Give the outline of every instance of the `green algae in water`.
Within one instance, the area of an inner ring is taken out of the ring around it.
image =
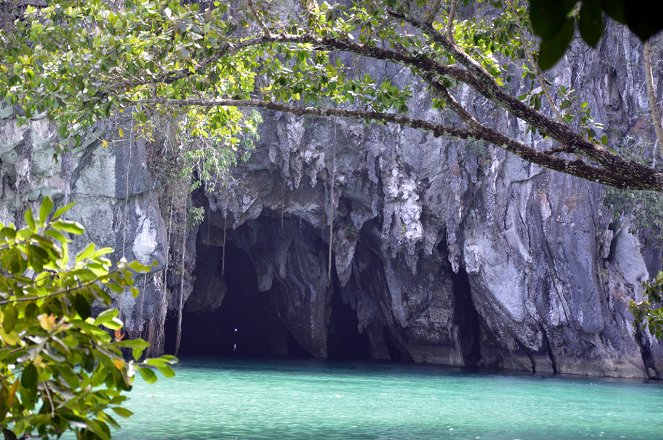
[[[129,406],[136,416],[122,421],[123,429],[113,437],[119,439],[196,439],[524,439],[663,439],[663,385],[656,383],[491,373],[470,373],[452,369],[393,364],[253,361],[207,361],[203,362],[185,362],[177,368],[177,377],[149,385],[138,381],[130,395]]]

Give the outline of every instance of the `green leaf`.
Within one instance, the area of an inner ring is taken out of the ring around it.
[[[559,32],[554,38],[543,40],[540,47],[539,54],[539,66],[544,70],[552,68],[560,59],[564,54],[572,39],[574,34],[574,19],[570,18],[567,18],[564,25]]]
[[[76,311],[81,318],[85,319],[91,316],[91,305],[89,301],[81,294],[76,294],[73,299],[73,304]]]
[[[87,247],[78,254],[75,259],[77,263],[78,262],[82,261],[91,256],[92,256],[95,250],[95,246],[94,243],[90,243]]]
[[[0,230],[0,239],[7,239],[14,240],[16,236],[16,232],[15,228],[5,227]]]
[[[70,240],[64,236],[64,235],[57,231],[50,229],[45,231],[44,230],[44,234],[60,242],[61,243],[66,243],[70,242]]]
[[[102,440],[111,440],[110,430],[106,423],[94,420],[88,420],[87,425],[88,429],[98,436]]]
[[[626,24],[625,11],[625,0],[600,0],[601,6],[608,16],[619,23]]]
[[[143,264],[136,260],[134,260],[129,262],[128,261],[127,265],[130,269],[138,273],[146,273],[150,271],[150,269],[155,265],[153,264],[148,266]]]
[[[123,407],[112,407],[111,410],[112,410],[118,415],[121,417],[126,418],[131,417],[134,413],[128,409]]]
[[[52,210],[54,205],[52,200],[49,196],[44,197],[44,198],[40,207],[39,217],[41,224],[44,224]]]
[[[102,311],[94,320],[94,325],[97,326],[107,323],[111,321],[115,318],[119,316],[119,310],[112,308]]]
[[[105,247],[97,250],[91,255],[91,258],[98,258],[105,255],[112,254],[114,251],[114,249],[109,247]]]
[[[157,377],[155,373],[150,368],[144,367],[138,367],[137,369],[141,377],[148,383],[153,383],[157,381]]]
[[[166,354],[160,356],[160,359],[163,359],[166,363],[173,364],[178,362],[179,361],[178,358],[172,355]]]
[[[58,231],[70,233],[75,235],[79,235],[84,232],[84,228],[80,223],[73,221],[58,220],[50,224],[52,227]]]
[[[660,2],[648,1],[640,1],[630,0],[624,2],[624,14],[626,23],[631,31],[639,37],[642,42],[646,41],[655,35],[663,29],[663,14],[660,13]],[[655,3],[659,8],[654,7]]]
[[[21,386],[26,389],[30,390],[36,388],[38,377],[38,372],[36,368],[33,363],[29,363],[23,370],[21,377]]]
[[[65,213],[71,209],[75,204],[75,202],[72,202],[56,210],[52,217],[53,220],[57,220],[59,218]]]
[[[175,377],[175,372],[174,370],[171,366],[163,364],[156,367],[162,374],[164,377],[169,378]]]
[[[545,40],[552,39],[564,28],[567,15],[576,3],[576,0],[530,0],[529,7],[530,20],[534,33]]]
[[[599,3],[599,0],[584,0],[580,11],[578,24],[581,35],[585,42],[592,47],[596,47],[603,33],[604,29],[603,12]]]
[[[76,373],[67,365],[57,366],[57,370],[62,376],[70,387],[73,389],[77,388],[80,384],[80,379]]]
[[[104,322],[102,325],[107,328],[111,330],[119,330],[123,328],[123,322],[118,318],[114,318],[109,321]]]
[[[135,360],[138,360],[141,356],[145,349],[149,347],[149,343],[141,339],[133,339],[129,340],[119,341],[116,345],[122,348],[128,348],[132,349],[132,355]]]
[[[12,305],[8,305],[3,311],[4,314],[4,318],[1,324],[3,329],[7,333],[11,333],[15,327],[18,317],[18,308]]]
[[[24,214],[24,218],[26,222],[27,225],[31,230],[36,232],[36,227],[32,211],[31,209],[27,209]]]

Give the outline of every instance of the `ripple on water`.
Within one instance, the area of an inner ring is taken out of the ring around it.
[[[118,439],[144,440],[171,439],[185,440],[218,439],[528,439],[663,439],[663,386],[659,384],[506,374],[468,372],[452,369],[382,364],[334,363],[303,361],[266,362],[226,361],[185,362],[177,367],[177,377],[150,385],[138,382],[130,395],[129,407],[135,412],[135,416],[122,422],[123,429],[114,436]]]

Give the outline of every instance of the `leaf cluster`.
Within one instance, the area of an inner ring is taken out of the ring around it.
[[[29,208],[24,215],[26,227],[18,228],[12,224],[0,224],[0,421],[5,439],[32,436],[47,438],[59,436],[66,431],[74,431],[79,439],[110,439],[110,427],[119,428],[116,416],[127,417],[132,413],[122,405],[137,372],[148,381],[156,379],[153,369],[160,370],[166,377],[174,374],[170,365],[177,360],[170,356],[138,362],[148,344],[140,339],[126,340],[118,310],[110,307],[114,295],[129,291],[135,295],[139,292],[134,286],[134,273],[145,273],[151,268],[135,261],[112,264],[107,257],[113,250],[91,244],[70,259],[69,252],[70,235],[81,235],[85,231],[80,224],[61,218],[71,205],[55,210],[51,198],[45,198],[36,216]],[[131,360],[126,360],[122,350],[131,350]]]
[[[534,65],[527,11],[519,1],[491,0],[491,13],[476,18],[453,13],[457,1],[442,2],[371,0],[332,3],[303,0],[284,10],[280,1],[217,1],[206,7],[173,0],[132,0],[123,2],[60,0],[38,8],[28,7],[11,32],[0,32],[0,95],[23,109],[26,118],[44,112],[60,126],[60,135],[81,139],[85,129],[114,114],[130,115],[135,132],[149,139],[160,118],[170,118],[177,127],[176,141],[170,147],[178,153],[185,174],[209,181],[249,150],[256,137],[261,115],[240,108],[261,108],[303,115],[348,117],[381,123],[394,123],[460,139],[480,139],[539,165],[614,186],[647,189],[659,189],[663,176],[658,170],[628,161],[596,140],[601,127],[591,119],[588,108],[580,108],[570,98],[572,94],[561,92]],[[493,128],[488,114],[501,108],[523,121],[530,130],[552,140],[553,145],[546,151]],[[556,22],[558,8],[545,9],[535,21],[532,13],[542,2],[535,0],[530,10],[531,26],[542,31],[544,15]],[[518,100],[511,92],[524,89],[514,82],[511,73],[522,68],[526,84],[524,97]],[[480,116],[469,104],[485,98],[486,111]],[[414,95],[413,82],[428,87],[429,93]],[[440,111],[436,118],[420,112],[423,105]],[[571,9],[563,9],[562,23],[574,16]],[[548,56],[542,47],[539,60]]]
[[[539,65],[544,69],[548,69],[555,65],[567,49],[577,28],[584,41],[592,47],[596,47],[604,31],[605,23],[605,15],[620,23],[624,24],[644,42],[663,29],[663,17],[656,8],[656,2],[648,0],[562,0],[558,1],[544,0],[529,0],[529,7],[530,19],[534,33],[542,38],[539,55]]]
[[[661,270],[653,280],[645,284],[645,289],[642,301],[636,302],[631,300],[630,308],[635,318],[636,325],[648,328],[651,334],[659,340],[663,340],[663,272]]]

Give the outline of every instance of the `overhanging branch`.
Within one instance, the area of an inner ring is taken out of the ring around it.
[[[486,141],[531,162],[553,170],[561,171],[578,177],[621,188],[662,191],[663,185],[663,172],[651,169],[651,175],[644,179],[635,177],[630,173],[620,173],[613,170],[589,164],[580,160],[570,160],[555,156],[549,152],[541,152],[482,125],[476,129],[472,127],[468,129],[447,126],[442,124],[400,114],[364,110],[303,106],[253,99],[242,100],[230,99],[179,99],[153,98],[130,102],[135,105],[194,106],[210,107],[219,106],[260,108],[303,116],[338,117],[396,124],[433,133],[436,137],[447,136],[463,139],[473,139]]]

